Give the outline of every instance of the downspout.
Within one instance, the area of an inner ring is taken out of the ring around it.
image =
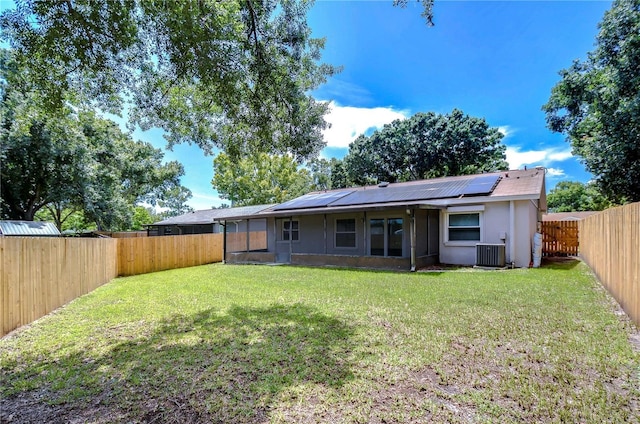
[[[508,236],[509,238],[509,250],[510,260],[512,264],[515,264],[515,205],[513,200],[511,200],[509,205],[510,221],[510,232]]]
[[[410,218],[410,238],[411,266],[410,271],[415,273],[416,269],[416,230],[415,213],[415,209],[411,209]]]
[[[226,220],[219,224],[222,225],[223,229],[223,253],[222,264],[226,264],[227,241],[227,227]]]

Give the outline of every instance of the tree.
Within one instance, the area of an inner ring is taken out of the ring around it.
[[[397,120],[368,136],[362,135],[350,144],[349,151],[344,160],[350,181],[362,185],[377,183],[379,181],[398,182],[446,176],[471,174],[486,171],[505,169],[509,166],[505,160],[505,147],[501,142],[503,135],[495,128],[489,127],[485,120],[464,115],[460,110],[455,109],[449,114],[419,113],[406,120]]]
[[[228,155],[221,152],[214,160],[214,176],[212,180],[212,187],[218,191],[221,198],[230,200],[233,206],[242,206],[284,202],[304,194],[312,190],[312,179],[308,170],[300,167],[292,157],[285,155],[277,156],[261,153],[251,158],[247,158],[235,161]]]
[[[549,209],[554,212],[600,211],[610,207],[611,203],[599,192],[598,188],[595,184],[591,183],[584,184],[579,182],[565,181],[561,181],[550,191],[547,197],[547,204]]]
[[[421,3],[423,7],[423,11],[421,15],[425,20],[428,26],[434,26],[433,17],[433,10],[434,0],[416,0]],[[409,0],[393,0],[393,6],[399,6],[403,8],[407,6]]]
[[[0,53],[0,127],[0,177],[2,181],[0,193],[1,216],[11,219],[33,220],[39,210],[47,206],[61,228],[68,215],[81,210],[85,218],[96,223],[99,229],[119,229],[128,228],[135,203],[144,201],[151,204],[156,204],[179,186],[179,178],[184,172],[182,165],[176,162],[162,163],[163,153],[149,144],[134,140],[113,122],[100,117],[94,112],[81,110],[69,105],[52,113],[42,106],[42,98],[38,92],[32,91],[28,80],[20,77],[19,68],[6,50]]]
[[[18,61],[43,95],[43,106],[50,111],[64,107],[65,102],[97,106],[108,112],[119,113],[128,101],[130,121],[145,129],[156,126],[165,130],[169,146],[182,142],[195,143],[210,153],[213,147],[219,147],[233,157],[258,151],[277,153],[291,152],[297,159],[314,156],[324,145],[321,132],[327,125],[323,117],[329,105],[317,102],[308,93],[336,71],[334,67],[318,63],[325,40],[311,38],[311,30],[305,20],[311,1],[275,0],[207,0],[199,1],[95,0],[56,1],[32,0],[17,3],[16,9],[7,10],[0,15],[2,38],[10,42]]]
[[[640,200],[640,110],[640,13],[640,0],[616,0],[599,25],[600,30],[596,39],[595,50],[589,53],[585,62],[575,61],[571,67],[560,72],[561,80],[553,87],[548,103],[543,106],[549,129],[566,134],[574,155],[580,156],[588,171],[594,174],[595,182],[606,196],[616,203]]]

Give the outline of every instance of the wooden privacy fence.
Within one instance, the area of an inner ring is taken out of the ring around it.
[[[18,238],[0,237],[0,337],[14,329],[32,322],[80,296],[90,292],[117,276],[117,241],[110,239],[30,238]]]
[[[222,234],[198,234],[196,235],[127,238],[118,239],[118,275],[125,276],[140,274],[217,262],[222,261]]]
[[[543,256],[555,256],[559,255],[568,256],[577,256],[579,252],[579,234],[578,221],[543,221],[541,224],[541,230],[543,235],[542,244],[542,250]]]
[[[612,208],[586,218],[580,222],[580,250],[582,259],[590,266],[601,282],[618,302],[626,313],[640,326],[640,202],[618,207]]]
[[[131,275],[222,261],[222,233],[179,236],[126,238],[115,239],[71,238],[0,237],[0,337],[19,327],[30,323],[78,297],[90,292],[120,275]]]

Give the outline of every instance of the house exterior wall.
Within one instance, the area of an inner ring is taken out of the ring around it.
[[[465,205],[458,209],[454,208],[442,211],[440,215],[441,224],[440,262],[445,264],[466,265],[474,265],[476,260],[476,243],[505,244],[505,258],[507,264],[513,262],[516,267],[528,267],[531,260],[531,248],[533,236],[536,230],[540,214],[537,206],[539,201],[522,200],[516,201],[493,202],[482,205]],[[481,236],[480,241],[469,241],[461,242],[448,240],[448,232],[447,215],[453,212],[464,212],[464,208],[468,208],[470,212],[477,210],[480,214]],[[512,206],[514,221],[511,225]]]
[[[532,260],[532,253],[533,237],[537,230],[537,225],[541,218],[541,213],[538,208],[539,201],[522,200],[524,201],[514,201],[516,219],[515,226],[518,232],[518,238],[516,239],[515,248],[516,253],[515,258],[515,263],[516,267],[528,267]]]
[[[481,243],[504,243],[509,241],[507,240],[502,240],[501,236],[505,235],[508,239],[509,227],[509,202],[494,202],[496,203],[460,205],[440,212],[440,262],[445,264],[462,265],[474,265],[476,262],[476,244]],[[449,241],[448,215],[456,213],[479,213],[480,235],[480,240],[470,241]],[[507,256],[507,263],[511,259]],[[507,246],[506,251],[507,255],[509,250]]]

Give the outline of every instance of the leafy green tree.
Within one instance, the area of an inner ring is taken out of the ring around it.
[[[131,226],[130,226],[129,230],[139,231],[144,229],[144,225],[151,224],[160,220],[160,216],[156,214],[152,208],[141,206],[136,206],[134,209]]]
[[[221,198],[230,200],[233,206],[243,206],[283,202],[299,196],[312,190],[313,184],[312,178],[308,170],[299,166],[292,157],[285,155],[275,156],[264,153],[258,154],[251,158],[235,160],[225,153],[220,153],[214,160],[214,176],[212,180],[212,187],[218,191]]]
[[[61,203],[51,203],[36,212],[34,220],[41,221],[52,221],[61,232],[67,231],[76,232],[88,231],[96,229],[96,225],[85,217],[82,211],[74,207],[65,207],[66,202]]]
[[[192,196],[192,191],[183,186],[175,185],[168,187],[161,193],[157,202],[157,206],[165,209],[160,215],[162,219],[185,214],[193,211],[193,208],[188,205],[187,202]]]
[[[595,184],[591,183],[584,184],[579,182],[567,181],[561,181],[550,191],[547,197],[547,204],[549,209],[554,212],[600,211],[606,209],[612,205],[599,190]]]
[[[589,53],[585,61],[575,61],[570,68],[560,71],[561,80],[552,90],[548,103],[543,106],[549,128],[554,131],[566,134],[574,154],[581,157],[586,167],[595,177],[595,181],[605,195],[616,203],[640,200],[640,77],[640,0],[616,0],[599,25],[600,30],[596,39],[595,50]]]
[[[0,14],[2,37],[15,49],[17,60],[43,95],[43,106],[50,110],[61,108],[69,99],[75,104],[91,104],[116,114],[129,102],[129,120],[145,129],[156,126],[165,130],[169,145],[185,142],[197,144],[210,154],[212,147],[219,147],[232,156],[259,151],[274,153],[290,152],[299,159],[314,156],[324,145],[321,132],[327,125],[323,117],[329,105],[316,102],[308,93],[336,71],[334,67],[318,63],[325,40],[312,38],[305,15],[313,2],[288,0],[239,0],[165,1],[135,0],[86,0],[64,1],[32,0],[16,2],[16,7]]]
[[[449,114],[419,113],[406,120],[396,120],[369,136],[361,135],[351,145],[344,161],[351,182],[363,185],[375,183],[379,181],[398,182],[445,176],[461,175],[505,169],[509,166],[505,160],[505,146],[500,142],[503,136],[495,127],[490,127],[484,119],[464,115],[460,110],[455,109]]]
[[[69,105],[52,112],[44,108],[40,93],[33,90],[27,77],[23,76],[7,51],[1,51],[0,56],[0,175],[2,182],[0,193],[0,208],[3,218],[33,220],[37,211],[48,206],[60,227],[64,221],[65,211],[82,211],[85,218],[96,223],[99,229],[125,229],[129,226],[134,204],[144,201],[153,204],[165,199],[172,190],[179,186],[179,178],[184,172],[182,165],[176,162],[162,163],[163,153],[149,144],[134,140],[111,121],[101,118],[93,112],[83,111]]]
[[[307,166],[310,170],[313,181],[312,190],[325,190],[343,188],[349,187],[353,185],[350,179],[343,160],[335,158],[326,159],[321,158],[308,161]]]

